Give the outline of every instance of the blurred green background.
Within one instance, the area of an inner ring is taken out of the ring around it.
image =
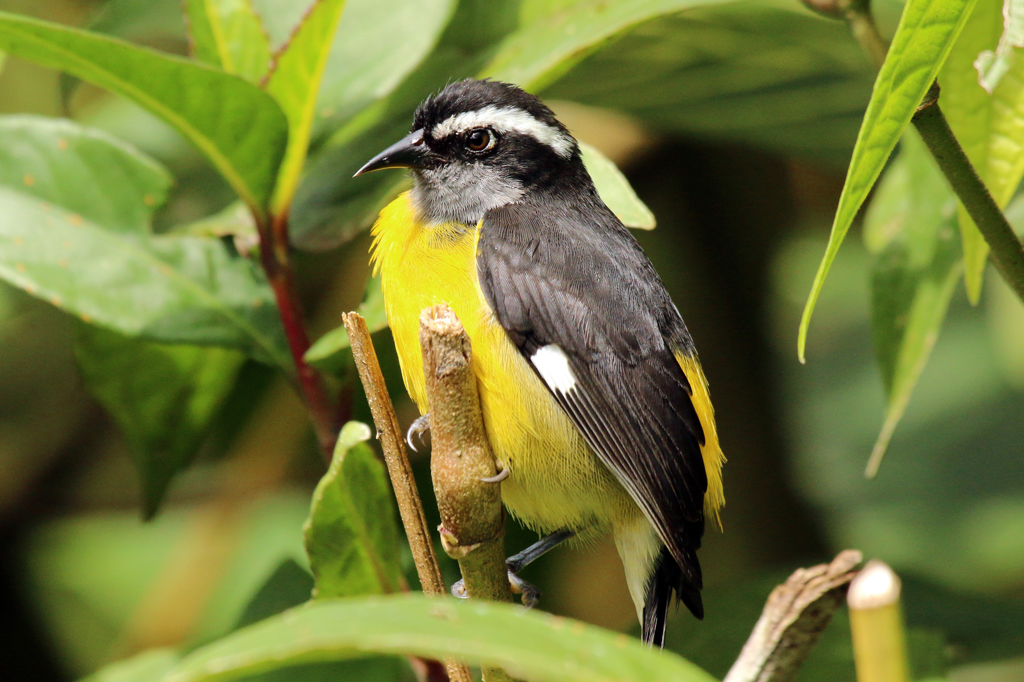
[[[697,3],[686,12],[641,23],[549,78],[541,92],[573,131],[617,162],[659,220],[656,231],[636,233],[670,289],[698,345],[715,402],[727,464],[724,533],[710,528],[701,557],[705,568],[707,619],[700,624],[682,612],[671,627],[669,646],[720,676],[735,657],[772,586],[792,570],[851,547],[889,562],[903,578],[917,674],[966,681],[1024,679],[1024,375],[1024,307],[991,272],[979,307],[969,306],[960,285],[946,324],[877,478],[867,481],[862,472],[882,421],[885,396],[871,341],[868,254],[857,238],[849,240],[837,259],[812,323],[806,366],[798,364],[795,347],[798,318],[825,243],[845,171],[874,72],[844,25],[813,16],[793,1]],[[282,379],[250,361],[192,468],[176,482],[157,519],[143,524],[129,447],[102,408],[86,393],[73,356],[74,323],[64,312],[0,284],[0,666],[4,679],[69,680],[88,674],[105,663],[153,647],[195,645],[234,628],[252,595],[292,559],[304,566],[300,529],[322,467],[302,406]],[[126,139],[168,166],[177,178],[169,202],[157,216],[157,229],[206,217],[231,203],[232,193],[205,161],[174,132],[126,101],[11,57],[0,74],[0,112],[66,116]],[[296,255],[315,336],[340,325],[340,315],[360,303],[367,271],[368,238],[330,212],[330,197],[300,215],[301,233],[325,248]],[[541,608],[615,629],[636,631],[634,614],[611,543],[554,552],[523,574],[545,590]],[[174,53],[188,52],[179,0],[0,0],[0,9],[103,31]],[[317,125],[321,145],[299,197],[345,196],[349,186],[330,174],[333,150],[344,149],[346,168],[364,161],[336,138],[354,112],[394,85],[379,82],[372,61],[353,70],[360,54],[342,28],[331,63],[349,65],[327,73]],[[841,615],[812,659],[803,679],[854,679],[846,626]],[[416,22],[400,0],[350,0],[345,12],[380,16],[381,33],[362,40],[389,40],[388,22]],[[411,74],[445,23],[416,29],[394,45],[393,60],[406,60]],[[376,341],[404,424],[413,419],[386,331]],[[254,0],[258,10],[294,21],[306,7],[304,0]],[[901,5],[889,0],[874,4],[884,34],[894,29]],[[533,539],[510,522],[507,549],[515,552]],[[424,495],[429,497],[427,459],[416,458]],[[267,24],[275,44],[288,33]]]

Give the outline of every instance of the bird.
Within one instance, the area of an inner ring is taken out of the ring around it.
[[[430,427],[419,335],[420,311],[443,302],[457,314],[470,339],[486,434],[499,465],[502,503],[516,519],[545,537],[508,561],[510,580],[530,605],[540,593],[515,575],[524,565],[569,538],[581,541],[612,534],[646,643],[662,647],[673,593],[698,619],[703,619],[702,574],[697,555],[708,518],[718,521],[724,501],[721,449],[707,383],[691,335],[659,276],[639,244],[600,197],[582,159],[578,142],[540,99],[517,86],[500,81],[468,79],[451,83],[417,106],[409,134],[367,162],[355,175],[393,168],[409,169],[414,183],[382,210],[372,229],[371,263],[378,276],[405,386],[421,413],[409,437]]]

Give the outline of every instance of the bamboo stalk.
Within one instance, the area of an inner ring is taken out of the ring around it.
[[[905,635],[900,606],[901,585],[899,579],[887,565],[880,561],[872,560],[851,583],[847,598],[850,614],[850,624],[858,682],[907,682],[910,678]]]

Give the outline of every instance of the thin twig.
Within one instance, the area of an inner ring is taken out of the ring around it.
[[[911,120],[948,181],[989,246],[993,263],[1000,274],[1024,302],[1024,246],[1011,227],[953,133],[938,104],[939,86],[934,82]],[[870,0],[803,0],[806,6],[826,16],[845,19],[862,47],[879,69],[884,63],[888,50],[888,43],[879,32],[870,8]]]
[[[277,306],[294,364],[299,391],[311,419],[323,457],[330,464],[339,426],[334,417],[335,412],[321,374],[305,362],[304,356],[310,345],[287,245],[287,215],[276,217],[270,227],[255,213],[260,241],[260,255],[263,268],[274,293]]]
[[[472,354],[470,340],[455,314],[444,304],[422,311],[420,319],[420,339],[431,426],[431,472],[442,523],[439,529],[444,550],[459,563],[466,590],[470,598],[512,602],[504,552],[504,520],[499,483],[490,483],[483,480],[495,476],[497,469],[484,428],[476,379],[472,366]],[[510,682],[511,678],[502,668],[484,667],[483,682]]]
[[[856,567],[862,559],[861,553],[855,550],[842,551],[830,564],[795,571],[786,582],[774,589],[768,599],[763,612],[741,653],[722,682],[783,682],[793,679],[814,646],[833,615],[842,603],[849,583],[856,574]]]
[[[397,501],[401,518],[409,541],[418,575],[424,594],[440,596],[447,593],[434,550],[422,505],[392,402],[389,396],[367,326],[361,314],[350,312],[342,316],[349,338],[358,373],[367,397]],[[468,667],[458,662],[446,659],[445,663],[451,682],[472,682]]]

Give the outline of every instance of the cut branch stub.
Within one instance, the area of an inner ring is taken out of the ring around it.
[[[737,660],[722,682],[784,682],[793,678],[819,638],[832,616],[842,603],[849,583],[857,573],[856,567],[862,560],[861,552],[854,550],[844,550],[831,563],[795,571],[785,583],[776,587],[769,597],[762,614]]]
[[[512,597],[506,572],[503,541],[504,521],[499,483],[487,483],[481,479],[495,476],[497,469],[484,428],[469,338],[455,314],[446,306],[440,305],[423,311],[420,320],[420,337],[430,414],[432,447],[431,471],[442,522],[440,529],[443,545],[449,555],[459,561],[469,597],[511,602]]]

